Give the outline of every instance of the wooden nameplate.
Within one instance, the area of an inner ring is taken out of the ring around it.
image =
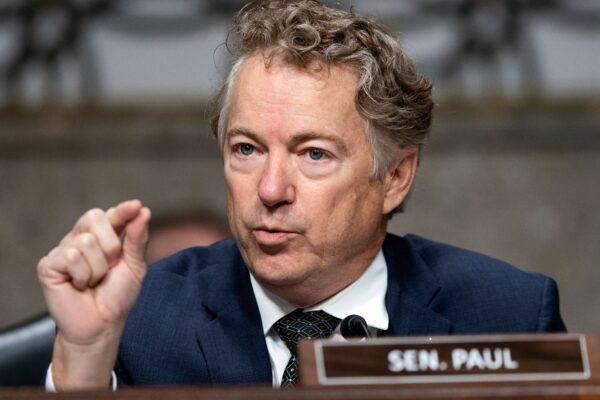
[[[518,385],[539,384],[600,385],[600,368],[598,363],[597,342],[593,335],[575,334],[518,334],[508,335],[432,336],[418,337],[389,337],[365,340],[344,341],[334,340],[318,340],[299,343],[300,380],[301,386],[319,386],[428,385],[488,385],[503,384]]]

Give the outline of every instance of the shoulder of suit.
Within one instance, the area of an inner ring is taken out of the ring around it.
[[[523,271],[501,260],[473,251],[434,241],[415,235],[409,234],[404,237],[412,251],[419,256],[435,276],[446,284],[464,285],[474,285],[480,288],[490,288],[507,287],[532,289],[533,287],[542,288],[547,278],[541,274]]]
[[[414,235],[407,235],[403,237],[391,237],[389,242],[395,246],[404,247],[403,254],[412,260],[406,267],[426,269],[437,281],[439,292],[430,305],[434,310],[453,322],[453,333],[509,332],[533,332],[541,329],[558,330],[565,329],[558,313],[557,292],[556,284],[552,279],[536,273],[522,271],[503,261],[472,251],[436,242]],[[543,321],[549,314],[555,319],[556,326]]]
[[[176,301],[187,296],[204,292],[206,285],[214,284],[214,279],[218,279],[223,276],[226,269],[231,272],[240,266],[238,261],[241,257],[235,241],[231,238],[206,247],[191,247],[169,256],[149,266],[148,271],[143,283],[142,290],[138,303],[165,301],[156,294],[169,294],[170,301]]]
[[[235,241],[230,239],[205,247],[194,247],[186,249],[165,258],[149,266],[148,271],[143,283],[141,293],[129,318],[132,322],[154,317],[156,308],[167,309],[178,315],[182,310],[190,308],[190,301],[197,302],[208,286],[215,284],[215,280],[224,275],[225,269],[229,268],[233,269],[238,267],[235,259],[240,256]]]

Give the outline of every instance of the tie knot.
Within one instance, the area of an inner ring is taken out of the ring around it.
[[[330,336],[341,320],[321,310],[316,311],[304,312],[300,309],[297,309],[278,320],[273,326],[275,330],[293,354],[296,354],[296,346],[299,341],[305,339],[325,338]]]

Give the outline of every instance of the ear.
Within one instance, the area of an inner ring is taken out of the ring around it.
[[[387,215],[402,203],[409,193],[417,168],[419,155],[417,147],[411,146],[400,149],[396,160],[390,166],[384,179],[385,191],[385,196],[383,206],[383,213]]]

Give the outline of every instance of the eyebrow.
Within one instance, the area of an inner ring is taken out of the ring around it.
[[[260,144],[264,146],[264,143],[259,136],[259,135],[248,129],[244,128],[233,128],[227,132],[226,137],[227,141],[229,141],[232,137],[239,136],[245,136]]]
[[[347,155],[348,153],[348,148],[344,141],[337,136],[318,132],[309,131],[298,133],[293,135],[289,144],[289,147],[295,147],[304,142],[312,140],[324,140],[332,142],[342,154]],[[228,131],[226,136],[228,140],[235,136],[241,135],[249,138],[262,145],[265,145],[259,135],[248,129],[244,128],[234,128]]]

